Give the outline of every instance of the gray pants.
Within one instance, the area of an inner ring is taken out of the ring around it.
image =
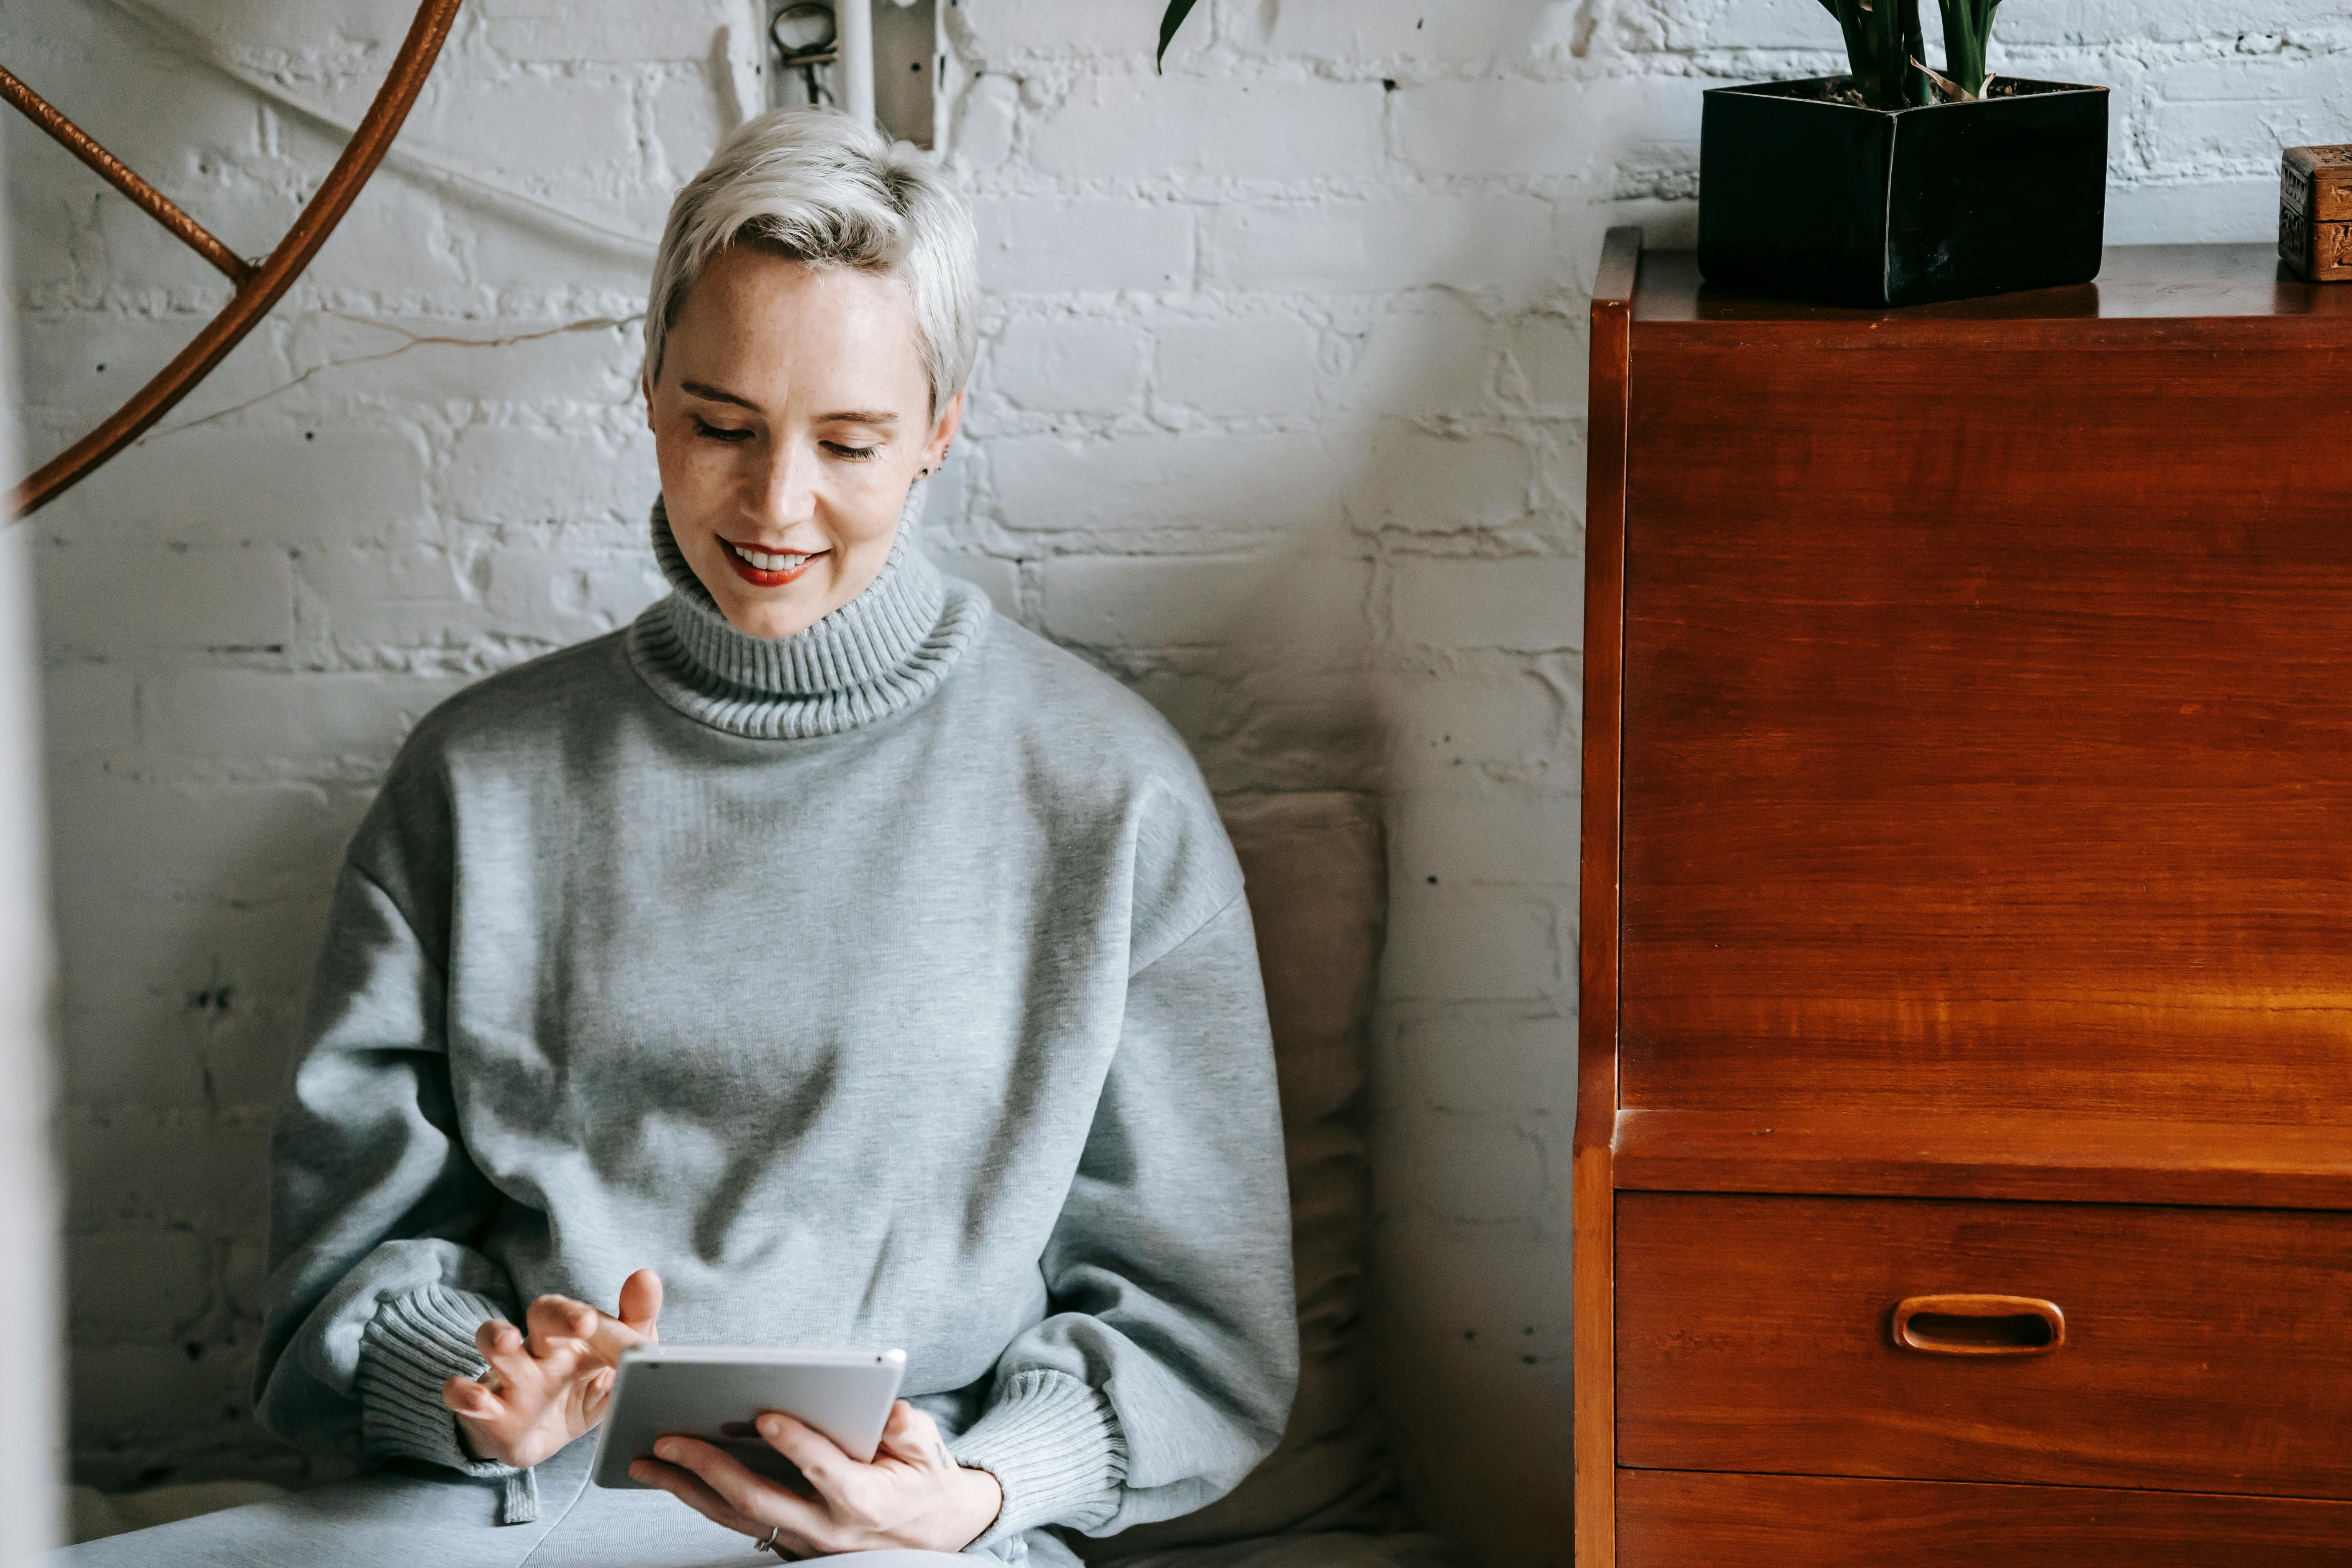
[[[499,1525],[500,1485],[443,1472],[399,1469],[65,1549],[44,1560],[46,1568],[756,1568],[751,1540],[709,1521],[664,1492],[602,1489],[588,1483],[593,1443],[580,1441],[539,1467],[541,1517],[532,1524]],[[975,1568],[971,1556],[904,1550],[858,1555],[858,1568]]]
[[[587,1482],[594,1443],[582,1440],[538,1468],[541,1517],[530,1525],[500,1525],[500,1485],[425,1469],[395,1470],[66,1549],[43,1560],[43,1568],[757,1568],[750,1539],[716,1526],[664,1492],[602,1489]],[[1326,1531],[1158,1552],[1125,1558],[1115,1568],[1461,1568],[1457,1549],[1433,1536]],[[985,1555],[895,1551],[807,1561],[853,1568],[992,1568],[1000,1560]],[[1025,1568],[1078,1568],[1076,1557],[1055,1537],[1034,1531],[1025,1537]]]

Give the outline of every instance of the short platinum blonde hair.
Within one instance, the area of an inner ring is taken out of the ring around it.
[[[907,143],[892,146],[877,132],[835,110],[776,110],[748,120],[723,141],[701,173],[681,189],[672,205],[655,264],[645,325],[647,382],[658,376],[666,339],[695,282],[722,247],[739,242],[816,267],[843,266],[903,279],[912,297],[920,354],[930,381],[933,417],[964,388],[976,355],[977,239],[964,198]]]

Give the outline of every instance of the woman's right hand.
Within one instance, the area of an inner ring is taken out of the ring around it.
[[[658,1275],[649,1268],[632,1273],[620,1289],[617,1318],[565,1297],[548,1295],[534,1300],[525,1315],[525,1331],[504,1321],[486,1321],[477,1331],[477,1344],[489,1369],[481,1380],[453,1376],[444,1384],[444,1403],[456,1415],[462,1443],[472,1458],[525,1468],[536,1465],[598,1425],[609,1404],[620,1354],[631,1345],[653,1342],[664,1289]]]

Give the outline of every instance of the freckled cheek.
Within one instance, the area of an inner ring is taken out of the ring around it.
[[[828,499],[834,534],[840,542],[852,548],[877,544],[887,540],[902,510],[903,490],[868,482],[837,488]]]
[[[690,441],[656,442],[656,461],[664,488],[674,510],[691,510],[699,502],[714,505],[727,504],[734,492],[747,487],[757,488],[761,476],[740,449],[710,443]]]
[[[656,437],[656,466],[664,484],[675,499],[677,492],[685,489],[708,485],[709,477],[707,455],[696,444],[665,429],[657,432]]]

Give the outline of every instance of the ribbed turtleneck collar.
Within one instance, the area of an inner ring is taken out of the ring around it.
[[[914,542],[925,485],[913,486],[889,556],[875,581],[850,602],[803,631],[776,640],[751,637],[729,622],[684,558],[658,499],[652,509],[652,543],[672,593],[643,612],[630,629],[627,645],[632,663],[652,689],[675,709],[715,728],[754,739],[800,739],[840,733],[915,705],[933,692],[985,621],[990,606],[978,588],[939,574]]]

